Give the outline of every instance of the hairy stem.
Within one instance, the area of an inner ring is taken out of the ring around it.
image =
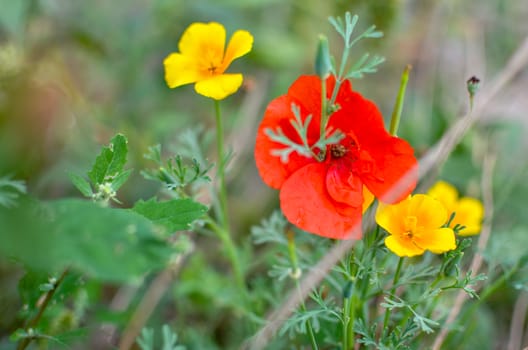
[[[57,281],[53,285],[52,289],[47,292],[41,305],[36,316],[27,322],[26,326],[24,327],[26,332],[30,330],[35,328],[39,322],[43,314],[53,297],[55,293],[59,286],[63,281],[68,272],[68,267],[62,273]],[[26,348],[30,343],[34,339],[30,337],[25,337],[27,338],[22,339],[18,345],[16,350],[22,350]]]

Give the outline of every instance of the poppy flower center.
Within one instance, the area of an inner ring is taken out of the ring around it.
[[[208,69],[208,70],[213,76],[216,72],[217,67],[212,63],[211,63],[209,68]]]
[[[347,148],[344,146],[340,144],[335,144],[330,147],[330,152],[332,157],[335,158],[342,158],[347,152]]]

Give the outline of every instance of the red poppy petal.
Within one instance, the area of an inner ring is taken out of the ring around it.
[[[351,90],[351,84],[346,80],[340,89],[336,102],[339,106],[339,110],[332,114],[329,120],[329,127],[340,130],[345,133],[350,133],[354,134],[359,144],[364,149],[376,144],[380,138],[388,138],[390,136],[384,127],[383,117],[375,104],[358,93]]]
[[[298,78],[290,87],[287,94],[293,99],[300,102],[303,107],[316,118],[320,121],[321,107],[321,81],[318,76],[310,75],[303,75]]]
[[[291,109],[292,100],[289,96],[285,95],[272,101],[268,106],[265,112],[264,117],[258,129],[255,148],[255,158],[257,168],[263,181],[271,187],[279,189],[287,178],[294,172],[303,166],[316,160],[306,157],[295,152],[290,153],[287,163],[283,163],[278,155],[273,154],[273,151],[285,148],[285,146],[270,139],[266,133],[266,129],[277,131],[279,127],[288,137],[294,141],[298,141],[298,138],[289,121],[290,119],[294,118]]]
[[[417,176],[417,162],[412,148],[406,141],[396,137],[391,137],[383,141],[379,142],[376,146],[372,146],[368,151],[369,156],[372,157],[373,164],[370,173],[365,173],[360,176],[362,181],[373,194],[383,202],[392,203],[398,202],[407,197],[416,186]],[[399,180],[405,175],[405,183],[399,184]]]
[[[326,188],[331,198],[335,201],[346,204],[353,207],[360,207],[363,203],[363,185],[361,181],[358,177],[353,175],[350,169],[339,162],[336,162],[329,167],[326,176]]]
[[[303,167],[291,175],[284,183],[281,189],[280,196],[281,209],[288,220],[299,228],[312,233],[329,238],[340,239],[359,239],[361,235],[361,227],[360,229],[362,206],[356,208],[348,207],[348,216],[338,213],[343,211],[343,207],[333,201],[326,190],[325,181],[327,170],[327,166],[322,163],[312,163]],[[358,229],[355,225],[359,225]]]

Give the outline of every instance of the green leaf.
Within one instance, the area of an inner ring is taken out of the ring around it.
[[[82,177],[76,174],[72,173],[68,173],[68,175],[74,186],[85,196],[91,198],[93,194],[92,188],[91,187],[89,183]]]
[[[101,184],[112,179],[112,178],[116,176],[122,171],[125,164],[128,151],[127,144],[127,140],[125,136],[121,134],[117,134],[111,139],[109,147],[103,147],[93,166],[91,171],[88,174],[93,184]]]
[[[0,232],[0,253],[21,261],[31,268],[40,271],[60,271],[67,267],[75,269],[96,279],[105,281],[124,282],[135,281],[149,271],[163,268],[175,250],[162,238],[166,235],[161,228],[142,216],[130,210],[104,207],[94,202],[74,199],[68,199],[42,203],[26,198],[24,202],[16,208],[0,210],[0,221],[5,225]]]
[[[48,273],[40,271],[28,270],[20,280],[18,283],[18,292],[20,296],[22,303],[27,306],[27,310],[22,311],[29,313],[33,311],[37,304],[38,300],[42,295],[42,293],[39,289],[39,286],[48,281]]]
[[[154,330],[151,328],[143,328],[141,331],[140,335],[136,340],[137,343],[141,350],[152,350],[154,347]]]
[[[159,202],[154,198],[149,199],[151,200],[145,201],[139,200],[132,210],[151,220],[153,222],[165,226],[170,232],[181,230],[189,229],[191,223],[199,218],[207,211],[207,207],[190,199],[176,199],[163,202]]]
[[[128,169],[128,170],[121,172],[114,178],[111,185],[113,190],[116,191],[125,183],[132,172],[132,169]]]
[[[24,181],[15,180],[11,180],[10,176],[0,177],[0,206],[9,207],[13,206],[15,204],[15,200],[22,194],[26,193],[26,187]]]

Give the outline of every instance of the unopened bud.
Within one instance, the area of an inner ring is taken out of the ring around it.
[[[473,104],[474,96],[478,90],[479,89],[480,81],[476,76],[472,76],[471,78],[467,80],[467,90],[469,94],[469,96],[470,112],[473,108]]]
[[[480,79],[479,79],[475,76],[473,76],[467,80],[467,89],[469,94],[472,99],[474,95],[475,95],[479,88],[480,83]]]
[[[330,74],[332,70],[332,65],[329,51],[328,40],[324,35],[319,35],[319,42],[317,48],[315,63],[315,71],[318,76],[324,81]]]

